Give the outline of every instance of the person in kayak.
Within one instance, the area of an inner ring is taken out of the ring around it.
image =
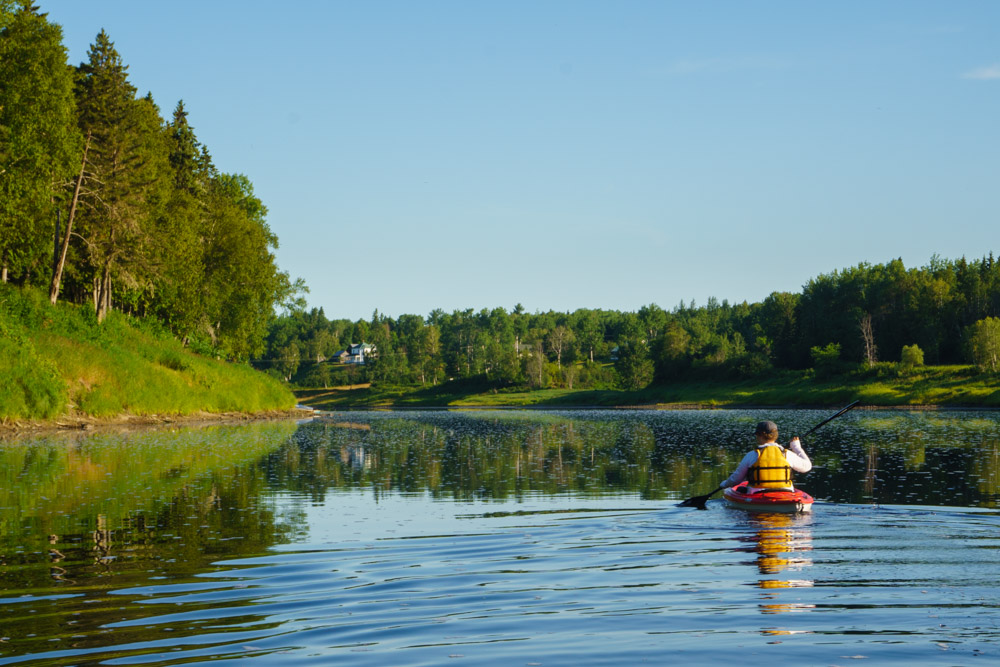
[[[747,453],[730,477],[720,484],[720,488],[730,488],[747,479],[749,492],[764,490],[794,490],[791,478],[791,471],[808,472],[812,467],[810,459],[802,448],[799,438],[795,437],[789,442],[787,448],[777,445],[778,431],[776,424],[770,421],[761,421],[756,425],[755,434],[758,444],[757,448]]]

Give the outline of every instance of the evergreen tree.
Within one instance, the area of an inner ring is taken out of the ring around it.
[[[130,289],[139,285],[142,260],[146,259],[150,238],[151,201],[162,167],[156,163],[165,157],[160,142],[158,113],[150,99],[136,100],[135,89],[128,80],[126,66],[106,33],[102,29],[88,53],[88,61],[81,66],[77,95],[80,129],[90,140],[87,167],[85,207],[81,213],[80,233],[86,240],[88,268],[94,285],[93,296],[99,320],[103,319],[110,307],[113,282],[120,280]]]

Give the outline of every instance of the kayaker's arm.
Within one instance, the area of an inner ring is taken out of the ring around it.
[[[786,461],[794,471],[802,473],[808,472],[812,467],[811,461],[803,449],[799,438],[795,436],[788,444],[785,454]]]
[[[720,489],[728,488],[736,485],[745,480],[748,472],[753,463],[757,460],[758,455],[756,450],[752,450],[746,454],[730,477],[720,484]]]

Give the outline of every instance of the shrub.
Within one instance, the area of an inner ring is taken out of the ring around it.
[[[598,362],[591,362],[587,361],[582,364],[575,386],[578,388],[599,389],[610,389],[614,387],[617,379],[617,375],[613,367],[608,365],[603,365]]]
[[[773,371],[773,367],[767,356],[761,352],[751,352],[739,356],[732,360],[730,365],[736,378],[744,378],[757,377]]]
[[[911,370],[924,365],[924,353],[918,345],[914,344],[915,345],[903,346],[901,353],[900,367],[905,370]]]
[[[841,345],[838,343],[830,343],[823,347],[815,346],[810,349],[810,356],[812,357],[817,376],[826,376],[834,374],[841,370],[842,366],[840,357],[841,353]]]

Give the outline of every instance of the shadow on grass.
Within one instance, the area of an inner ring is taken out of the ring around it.
[[[980,374],[966,367],[934,368],[908,376],[893,376],[863,373],[818,377],[809,372],[783,371],[755,378],[733,379],[686,379],[657,384],[635,391],[604,389],[554,389],[532,390],[521,387],[501,386],[481,378],[455,380],[429,387],[395,387],[318,390],[300,390],[295,393],[300,402],[321,410],[364,408],[458,408],[476,408],[695,407],[699,408],[764,406],[779,407],[833,407],[857,399],[870,406],[946,405],[953,407],[995,407],[1000,405],[1000,384],[994,374]]]

